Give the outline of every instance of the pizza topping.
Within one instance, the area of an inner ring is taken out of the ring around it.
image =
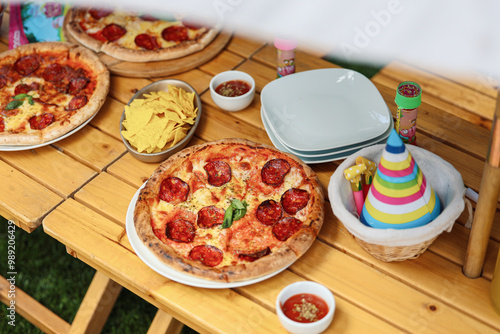
[[[242,218],[246,213],[248,205],[246,201],[245,200],[241,201],[238,199],[233,199],[231,202],[230,206],[226,209],[225,214],[223,218],[223,224],[220,228],[227,228],[231,227],[233,222],[238,220]]]
[[[85,106],[88,103],[88,99],[86,95],[80,95],[73,97],[68,104],[68,105],[66,109],[70,111],[76,110],[81,108]]]
[[[124,35],[126,34],[127,30],[124,28],[116,24],[113,23],[108,25],[102,30],[102,35],[109,41],[115,41],[119,39]]]
[[[278,222],[282,216],[282,211],[280,203],[273,200],[266,200],[259,205],[256,212],[256,217],[262,224],[266,225],[271,226]]]
[[[192,30],[198,30],[204,27],[204,25],[198,21],[200,21],[200,19],[197,19],[189,17],[187,18],[182,19],[182,25]]]
[[[148,14],[145,14],[140,17],[142,20],[151,22],[158,21],[158,18],[157,18],[152,15]]]
[[[195,235],[195,228],[192,223],[186,220],[182,219],[177,219],[167,223],[165,232],[167,237],[172,240],[177,242],[188,243],[194,239]]]
[[[160,199],[173,204],[178,204],[187,200],[190,189],[189,185],[185,182],[179,178],[175,177],[168,177],[162,181],[160,187],[159,191],[159,195]]]
[[[6,76],[0,75],[0,88],[3,88],[7,83],[7,79],[4,77]]]
[[[300,220],[294,217],[285,217],[272,227],[272,231],[277,240],[285,241],[295,233],[301,229],[302,223]]]
[[[214,267],[221,263],[223,259],[223,252],[215,246],[209,245],[197,245],[190,251],[189,256],[190,260],[199,261],[205,265],[210,267]]]
[[[274,159],[267,162],[262,169],[261,173],[262,181],[267,184],[274,186],[278,186],[282,184],[286,175],[290,172],[291,168],[289,162],[283,159]]]
[[[202,208],[198,213],[198,217],[197,222],[198,226],[204,228],[210,228],[223,223],[225,211],[212,205],[207,207]]]
[[[46,67],[43,73],[43,77],[46,81],[55,82],[61,82],[65,77],[66,71],[64,67],[60,64],[58,63],[54,63]]]
[[[14,92],[16,96],[20,94],[26,94],[31,91],[34,91],[39,90],[40,86],[38,82],[32,82],[30,85],[26,84],[20,84],[15,87],[15,91]]]
[[[187,28],[182,26],[171,26],[167,28],[165,28],[162,32],[162,37],[167,41],[177,42],[181,42],[187,40],[188,40],[189,37]]]
[[[270,254],[271,252],[270,248],[268,247],[266,247],[266,248],[260,251],[254,253],[248,254],[238,254],[238,258],[245,261],[252,262],[258,259]]]
[[[4,120],[1,116],[0,118],[0,132],[3,132],[5,129]]]
[[[50,113],[43,113],[43,114],[31,117],[29,120],[30,125],[31,129],[37,130],[41,130],[45,128],[52,123],[53,123],[54,119],[54,115]]]
[[[282,195],[281,199],[281,203],[285,211],[289,214],[293,215],[302,209],[306,206],[309,200],[310,195],[307,191],[302,189],[293,188],[288,190]]]
[[[157,41],[156,37],[152,36],[148,34],[140,34],[135,37],[135,44],[140,47],[149,50],[155,50],[159,48],[161,47]]]
[[[94,19],[98,20],[105,17],[110,15],[113,11],[112,9],[98,8],[92,8],[94,9],[90,9],[89,12]]]
[[[34,105],[33,98],[31,95],[25,94],[19,94],[15,96],[14,95],[13,101],[9,102],[5,108],[6,110],[10,110],[15,109],[19,107],[24,104],[25,99],[28,99],[28,103],[31,105]]]
[[[73,95],[75,95],[79,93],[87,84],[90,80],[87,78],[83,77],[79,77],[71,80],[68,85],[68,94]]]
[[[225,184],[231,180],[231,168],[228,163],[219,160],[215,160],[207,163],[204,167],[205,171],[208,173],[208,183],[213,186],[219,187]]]
[[[14,64],[14,69],[20,74],[24,76],[26,76],[37,70],[40,66],[40,63],[37,56],[32,54],[24,56],[23,56],[18,59]]]

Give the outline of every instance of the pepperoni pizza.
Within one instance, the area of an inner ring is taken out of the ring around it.
[[[28,44],[0,53],[0,145],[34,145],[43,143],[59,137],[78,127],[96,113],[105,101],[109,88],[110,81],[108,70],[94,53],[83,47],[61,42],[44,42],[40,43]]]
[[[169,158],[157,168],[139,194],[134,213],[134,224],[139,237],[152,253],[169,266],[187,274],[213,281],[234,282],[256,278],[284,269],[305,253],[315,239],[322,225],[324,214],[323,208],[324,202],[323,192],[316,175],[311,168],[295,157],[268,146],[240,139],[226,139],[190,147]]]
[[[174,59],[188,55],[201,50],[211,42],[217,35],[216,29],[174,17],[162,20],[150,15],[141,15],[116,9],[76,8],[70,10],[65,17],[64,28],[69,38],[73,38],[79,43],[97,52],[102,52],[120,60],[135,62],[144,62]]]

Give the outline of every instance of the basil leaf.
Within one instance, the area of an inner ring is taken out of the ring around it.
[[[21,106],[24,102],[24,100],[14,100],[7,104],[8,105],[4,108],[7,110],[12,110],[17,108]]]
[[[28,99],[28,101],[30,105],[34,105],[33,97],[30,95]]]
[[[233,221],[235,221],[241,219],[246,213],[247,208],[248,204],[247,205],[246,201],[241,202],[240,200],[234,199],[231,204],[235,209],[235,211],[233,215]]]
[[[231,227],[231,226],[233,222],[233,206],[231,205],[226,209],[225,213],[222,226],[221,227],[222,229]]]
[[[231,227],[233,222],[242,218],[246,213],[248,205],[245,201],[241,201],[238,199],[232,199],[231,203],[227,209],[226,209],[223,221],[221,228],[227,228]]]
[[[17,100],[27,98],[31,96],[25,93],[20,93],[22,94],[19,94],[15,96],[13,96],[15,97],[13,98]]]
[[[246,209],[246,202],[244,201],[242,202],[238,199],[233,199],[231,202],[231,204],[235,209],[244,210]]]
[[[236,209],[233,215],[233,221],[236,221],[240,219],[245,215],[246,211],[247,210]]]

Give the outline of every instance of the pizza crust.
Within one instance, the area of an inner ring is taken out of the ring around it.
[[[283,243],[279,248],[273,249],[272,253],[253,262],[244,263],[220,268],[212,268],[195,261],[180,256],[176,251],[156,237],[150,224],[152,216],[149,204],[152,201],[158,201],[158,196],[160,183],[168,176],[170,172],[178,167],[193,153],[208,150],[218,145],[235,144],[241,144],[255,148],[259,148],[277,151],[274,147],[256,143],[242,139],[224,139],[216,141],[189,147],[172,156],[160,165],[153,173],[145,186],[140,192],[134,212],[134,224],[139,237],[149,250],[161,261],[169,266],[186,274],[213,281],[234,282],[258,278],[286,268],[303,255],[313,243],[321,228],[324,217],[324,196],[322,188],[313,170],[293,155],[278,151],[280,155],[284,155],[288,158],[298,163],[303,169],[313,189],[310,200],[309,213],[303,221],[303,227]]]

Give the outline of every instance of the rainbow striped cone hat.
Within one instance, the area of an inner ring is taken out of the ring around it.
[[[395,130],[392,130],[382,155],[371,187],[366,198],[361,215],[361,220],[364,224],[376,228],[386,228],[403,229],[416,227],[424,225],[435,219],[441,212],[441,204],[438,196],[427,182],[425,177],[412,156]]]

